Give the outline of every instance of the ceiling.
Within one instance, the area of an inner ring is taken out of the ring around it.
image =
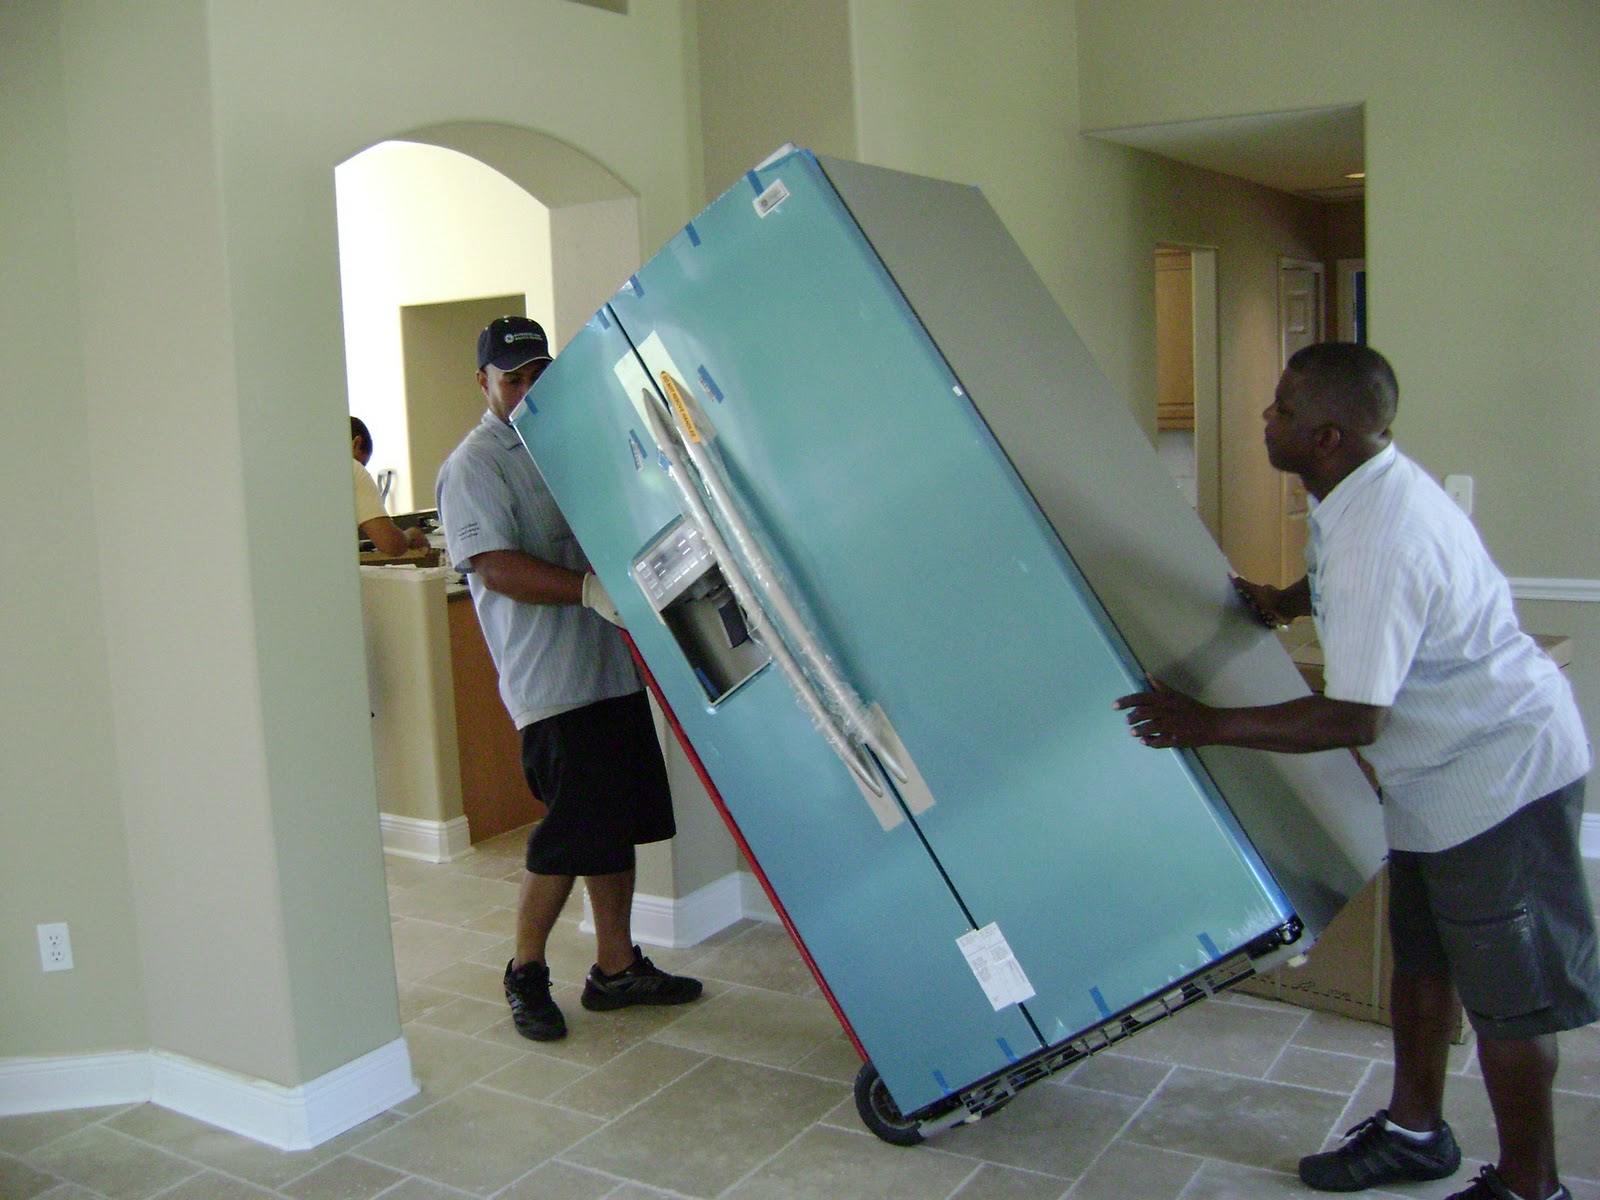
[[[1281,191],[1320,200],[1354,199],[1363,195],[1364,181],[1346,179],[1347,173],[1364,170],[1364,117],[1360,105],[1192,121],[1100,131],[1096,136],[1195,166],[1246,180]]]

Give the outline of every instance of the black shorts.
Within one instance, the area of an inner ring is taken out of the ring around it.
[[[1586,882],[1579,843],[1585,781],[1581,780],[1530,804],[1487,831],[1459,845],[1437,853],[1390,852],[1390,919],[1396,973],[1450,974],[1477,1035],[1493,1039],[1525,1039],[1583,1026],[1600,1018],[1600,975],[1593,904]]]
[[[615,874],[635,867],[635,845],[672,838],[675,827],[666,773],[648,701],[643,691],[587,705],[537,722],[521,730],[523,772],[532,791],[549,810],[528,836],[525,864],[535,874],[583,876]]]

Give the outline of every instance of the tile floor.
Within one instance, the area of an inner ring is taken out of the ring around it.
[[[1232,994],[1197,1005],[1054,1078],[1035,1084],[994,1117],[906,1150],[881,1143],[860,1125],[850,1093],[857,1062],[828,1007],[779,927],[746,921],[689,950],[652,952],[658,964],[704,978],[707,995],[689,1007],[591,1015],[576,1003],[593,944],[578,931],[576,903],[564,919],[550,958],[572,1032],[564,1042],[538,1047],[514,1034],[500,992],[520,865],[521,835],[512,833],[451,866],[389,860],[392,919],[404,1027],[422,1093],[312,1152],[281,1153],[149,1105],[0,1119],[0,1197],[4,1200],[462,1200],[649,1200],[671,1196],[739,1200],[1060,1200],[1254,1200],[1311,1195],[1293,1176],[1296,1160],[1386,1102],[1391,1069],[1385,1028]],[[1564,1035],[1557,1104],[1565,1179],[1577,1200],[1600,1200],[1600,1026]],[[1454,1053],[1447,1109],[1469,1161],[1455,1180],[1392,1193],[1434,1200],[1458,1189],[1495,1150],[1493,1124],[1469,1045]],[[1592,863],[1591,883],[1600,893],[1600,863]]]

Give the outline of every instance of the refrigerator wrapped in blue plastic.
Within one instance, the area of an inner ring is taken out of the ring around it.
[[[511,418],[625,622],[654,690],[864,1060],[856,1100],[874,1133],[901,1143],[996,1109],[1022,1087],[1305,948],[1377,868],[1383,852],[1376,800],[1349,753],[1283,756],[1236,750],[1152,751],[1133,738],[1111,702],[1154,675],[1216,704],[1270,703],[1306,691],[1286,654],[1233,597],[1226,562],[995,213],[977,189],[788,149],[749,173],[661,248],[568,343]]]

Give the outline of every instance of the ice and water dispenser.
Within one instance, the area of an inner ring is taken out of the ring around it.
[[[770,654],[751,634],[733,591],[699,528],[682,518],[666,530],[632,564],[633,575],[684,653],[710,703],[717,703],[772,660]]]

